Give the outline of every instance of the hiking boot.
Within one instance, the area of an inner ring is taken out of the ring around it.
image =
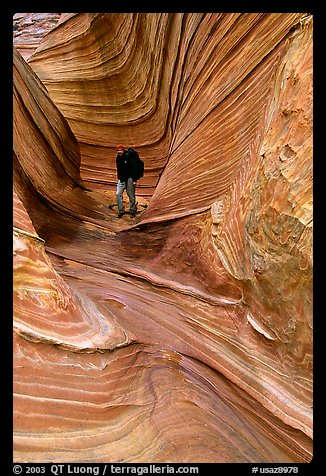
[[[119,212],[117,216],[117,218],[121,218],[125,213],[126,212]]]

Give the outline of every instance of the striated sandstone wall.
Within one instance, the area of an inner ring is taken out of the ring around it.
[[[15,257],[15,461],[38,461],[219,462],[298,462],[311,460],[312,445],[312,18],[308,14],[65,14],[56,28],[45,36],[27,64],[16,51],[14,55],[14,165]],[[147,199],[148,206],[134,222],[126,216],[120,222],[106,205],[115,182],[114,147],[119,141],[137,148],[145,162],[146,173],[136,192]]]
[[[13,44],[23,57],[26,60],[34,53],[44,35],[45,35],[61,21],[61,17],[65,14],[55,13],[15,13],[13,16]]]

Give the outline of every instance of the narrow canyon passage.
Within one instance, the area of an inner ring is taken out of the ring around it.
[[[58,24],[45,35],[31,56],[25,59],[14,46],[14,454],[15,462],[56,462],[301,463],[312,459],[312,58],[312,17],[305,14],[61,14]],[[139,214],[118,219],[115,204],[115,147],[118,141],[136,147],[145,163],[145,175],[136,188]],[[21,37],[19,45],[26,56],[28,49]]]
[[[190,462],[222,462],[309,461],[311,439],[278,419],[246,391],[222,375],[231,373],[248,374],[248,383],[268,371],[264,360],[255,347],[259,341],[256,336],[250,337],[255,341],[250,356],[251,373],[242,356],[248,354],[248,331],[244,334],[244,320],[239,321],[239,301],[206,301],[202,294],[181,289],[151,283],[136,269],[134,261],[129,261],[134,273],[118,268],[124,257],[116,236],[86,224],[81,224],[76,235],[68,242],[76,225],[71,218],[57,222],[52,238],[47,237],[46,251],[54,268],[69,286],[70,291],[87,314],[81,321],[54,320],[52,315],[17,315],[15,331],[16,379],[15,426],[20,429],[15,435],[17,459],[23,461],[27,453],[34,462],[43,462],[45,453],[53,461]],[[31,411],[31,398],[36,408]]]

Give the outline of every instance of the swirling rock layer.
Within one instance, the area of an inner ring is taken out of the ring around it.
[[[57,25],[61,18],[61,13],[17,13],[13,15],[13,43],[25,60],[27,60],[35,51],[44,35],[45,35],[53,28]]]
[[[16,49],[14,53],[14,230],[15,461],[233,462],[306,462],[312,455],[312,18],[304,14],[165,14],[66,14],[42,40],[27,64]],[[145,163],[145,174],[138,187],[139,212],[136,220],[126,216],[117,221],[113,204],[115,176],[114,148],[118,141],[137,148]]]

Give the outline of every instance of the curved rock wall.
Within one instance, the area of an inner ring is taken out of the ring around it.
[[[312,452],[312,17],[296,14],[65,14],[57,27],[45,36],[27,65],[18,53],[14,53],[14,206],[17,216],[14,233],[17,244],[14,259],[17,287],[15,298],[15,461],[50,461],[207,462],[309,462]],[[139,213],[136,222],[126,217],[119,221],[108,205],[115,181],[114,148],[119,141],[137,148],[145,162],[145,174],[136,193],[147,198],[147,208]]]

